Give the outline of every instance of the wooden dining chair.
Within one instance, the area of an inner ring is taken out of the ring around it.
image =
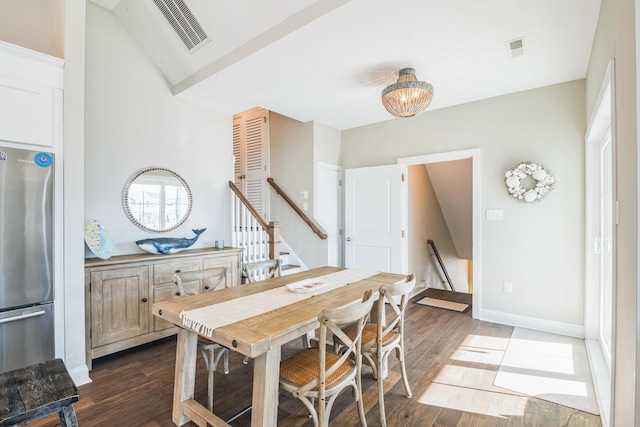
[[[300,400],[309,411],[315,427],[328,427],[331,409],[336,398],[344,388],[352,387],[358,407],[361,426],[366,426],[361,383],[361,339],[364,326],[373,305],[372,293],[370,290],[365,293],[361,302],[331,310],[322,311],[318,317],[320,327],[318,348],[307,348],[281,363],[280,370],[280,387]],[[340,338],[345,347],[341,354],[328,350],[328,339],[326,335],[330,332]],[[341,326],[355,322],[355,335],[351,338],[343,332]],[[314,403],[317,399],[317,411]]]
[[[278,277],[281,275],[280,264],[280,259],[269,259],[267,260],[244,263],[243,267],[243,271],[248,283],[253,283],[273,277]]]
[[[404,352],[404,321],[405,313],[412,291],[417,283],[413,274],[407,276],[405,281],[391,285],[382,286],[379,290],[379,298],[377,304],[377,322],[365,324],[362,334],[362,355],[372,368],[373,376],[377,379],[381,426],[386,426],[386,420],[384,400],[384,380],[382,372],[388,364],[388,357],[394,350],[400,363],[403,382],[407,397],[411,398],[412,394],[408,381],[406,370]],[[354,337],[359,331],[359,326],[354,324],[344,329],[345,336]],[[345,345],[339,335],[335,341],[337,350]],[[386,309],[387,305],[391,308],[390,312]]]
[[[196,271],[175,273],[171,279],[178,287],[178,294],[181,296],[193,295],[197,293],[193,291],[194,283],[198,283],[198,289],[204,292],[210,292],[230,286],[229,280],[230,276],[228,267],[217,267]],[[217,343],[199,335],[198,338],[198,348],[204,359],[208,377],[208,398],[207,402],[209,411],[213,412],[213,397],[214,373],[221,358],[224,357],[224,373],[229,374],[229,357],[227,348]]]

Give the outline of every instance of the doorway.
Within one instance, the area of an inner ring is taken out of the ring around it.
[[[480,149],[465,150],[409,157],[398,159],[396,163],[409,166],[416,165],[425,165],[441,163],[467,159],[471,159],[471,176],[472,180],[471,203],[471,211],[472,215],[471,222],[471,262],[469,266],[469,273],[473,281],[473,292],[472,296],[473,314],[473,318],[480,318],[482,310],[480,303],[481,301],[482,283],[479,270],[481,263],[481,256],[479,251],[480,245],[480,230],[481,218],[479,190],[480,188],[480,169],[479,165],[480,159]]]

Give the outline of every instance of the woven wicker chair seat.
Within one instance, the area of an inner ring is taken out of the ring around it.
[[[367,347],[372,345],[375,346],[375,342],[377,334],[377,325],[372,323],[367,323],[364,328],[362,338],[363,347]],[[357,325],[352,325],[344,329],[345,334],[350,338],[353,339],[357,332]],[[382,338],[383,345],[387,344],[397,335],[393,332],[391,332],[386,335]]]
[[[319,370],[319,352],[317,348],[312,348],[304,350],[281,363],[280,370],[280,374],[282,378],[292,383],[300,385],[304,385],[317,378]],[[329,386],[348,372],[351,366],[348,362],[344,362],[334,373],[327,378],[327,386]],[[334,353],[327,352],[326,357],[326,365],[330,366],[336,362],[340,356]]]

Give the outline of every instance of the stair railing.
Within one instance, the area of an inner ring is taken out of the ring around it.
[[[442,259],[439,253],[433,240],[427,240],[427,243],[430,250],[430,254],[435,261],[436,266],[443,283],[449,286],[451,290],[455,292],[451,279],[445,267]]]
[[[260,215],[232,181],[228,181],[231,189],[232,223],[232,246],[245,248],[242,254],[242,259],[243,263],[248,262],[260,261],[268,259],[279,259],[280,255],[280,226],[278,222],[268,222]]]
[[[313,231],[319,238],[323,239],[327,239],[328,235],[317,225],[295,204],[292,199],[288,197],[284,191],[278,186],[272,178],[267,178],[267,182],[273,187],[277,194],[281,196],[287,203],[303,220]]]

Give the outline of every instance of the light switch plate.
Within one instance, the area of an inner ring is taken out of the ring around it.
[[[503,220],[503,210],[501,209],[490,209],[486,210],[486,219],[490,221],[501,220]]]

